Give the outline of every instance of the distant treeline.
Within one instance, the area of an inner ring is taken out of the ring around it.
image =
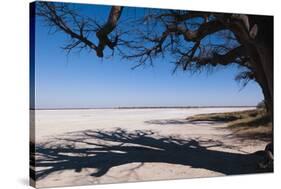
[[[152,107],[146,106],[148,107],[144,106],[146,107],[121,107],[111,108],[114,109],[171,109],[169,108],[181,109],[198,108],[235,108],[252,107],[256,107],[254,106],[150,106]]]
[[[247,107],[251,108],[252,107],[257,107],[255,106],[136,106],[134,107],[98,107],[94,108],[92,107],[86,108],[80,107],[82,108],[35,108],[30,108],[30,110],[65,110],[82,109],[172,109],[182,109],[199,108],[243,108]]]

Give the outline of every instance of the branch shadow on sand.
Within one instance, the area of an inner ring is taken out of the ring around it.
[[[147,124],[159,125],[166,126],[164,125],[169,125],[173,126],[178,125],[183,125],[188,124],[204,126],[209,126],[222,124],[226,123],[224,121],[214,120],[216,121],[204,120],[197,120],[179,119],[161,119],[157,120],[150,120],[143,122]]]
[[[94,172],[88,174],[94,177],[100,177],[106,174],[110,169],[114,167],[131,163],[139,163],[143,166],[143,163],[165,163],[189,166],[193,168],[201,168],[217,172],[228,175],[256,173],[266,171],[257,169],[257,163],[261,160],[262,156],[255,154],[242,154],[208,149],[213,147],[232,148],[224,145],[221,141],[192,139],[182,139],[175,137],[169,137],[157,135],[152,130],[139,130],[131,132],[118,128],[115,130],[110,131],[96,130],[86,130],[77,132],[67,133],[63,136],[54,138],[45,143],[36,144],[35,148],[36,150],[34,154],[36,165],[36,172],[34,172],[34,180],[40,180],[55,172],[61,172],[67,170],[72,170],[76,172],[80,172],[85,168],[94,168]]]

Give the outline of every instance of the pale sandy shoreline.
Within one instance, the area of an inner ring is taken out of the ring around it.
[[[225,124],[217,123],[189,123],[185,118],[196,114],[225,112],[252,109],[252,107],[244,108],[188,108],[179,109],[175,108],[151,109],[85,109],[63,110],[35,110],[35,131],[36,137],[31,140],[36,142],[37,150],[37,166],[36,171],[39,176],[37,180],[37,187],[77,185],[154,180],[204,177],[248,173],[253,173],[253,165],[251,153],[264,149],[265,142],[259,141],[242,141],[232,136],[230,131],[222,128]]]

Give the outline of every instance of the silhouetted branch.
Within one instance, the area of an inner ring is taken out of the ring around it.
[[[210,69],[217,65],[223,65],[236,64],[247,69],[252,72],[250,79],[252,78],[259,82],[265,90],[272,89],[270,82],[272,78],[271,74],[272,66],[267,66],[260,63],[270,61],[272,64],[272,59],[262,58],[263,54],[259,51],[264,51],[270,57],[272,57],[272,53],[266,51],[274,49],[272,43],[271,30],[267,30],[267,27],[258,27],[267,25],[270,29],[272,24],[272,19],[266,17],[237,14],[202,12],[178,10],[167,10],[151,9],[146,13],[130,21],[130,17],[120,19],[124,8],[120,6],[112,6],[108,15],[102,24],[95,19],[80,15],[66,4],[62,3],[38,2],[37,14],[45,19],[46,23],[57,31],[62,31],[68,35],[72,40],[63,48],[68,52],[74,49],[82,50],[88,48],[95,51],[97,57],[104,57],[104,52],[107,46],[111,50],[113,55],[116,48],[121,57],[127,59],[134,60],[138,63],[133,68],[143,65],[147,63],[153,65],[154,60],[167,55],[175,57],[175,71],[178,67],[193,72],[200,71],[203,67]],[[238,78],[246,78],[242,72]],[[267,79],[267,83],[262,81]],[[267,69],[266,73],[262,72]]]
[[[69,52],[73,49],[78,47],[82,49],[88,47],[96,52],[98,57],[103,57],[103,51],[106,46],[112,49],[116,46],[119,37],[117,34],[113,39],[109,39],[108,35],[115,29],[118,21],[120,17],[122,11],[122,7],[118,6],[114,6],[112,7],[107,21],[104,25],[100,26],[96,21],[90,18],[81,17],[74,10],[70,9],[67,5],[62,3],[58,4],[50,2],[40,2],[37,11],[37,15],[43,17],[48,24],[48,25],[64,32],[71,38],[71,42],[63,48]],[[98,41],[98,46],[88,37],[93,34],[97,35]]]

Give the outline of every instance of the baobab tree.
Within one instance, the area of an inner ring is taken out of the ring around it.
[[[129,7],[115,6],[109,7],[109,11],[107,17],[100,19],[83,15],[75,8],[75,4],[70,5],[65,3],[37,2],[36,6],[36,14],[44,19],[45,23],[53,29],[64,33],[70,40],[64,48],[68,53],[75,49],[81,50],[88,49],[96,54],[96,56],[101,58],[107,55],[113,55],[115,51],[123,58],[133,60],[137,62],[136,67],[145,64],[153,64],[153,61],[159,57],[164,57],[168,55],[174,57],[175,69],[181,69],[194,72],[221,66],[226,66],[234,64],[239,66],[240,70],[237,74],[236,79],[242,81],[245,86],[251,80],[257,81],[262,90],[266,106],[269,114],[272,116],[273,110],[273,16],[267,16],[208,12],[176,10],[143,9],[142,14],[137,16],[123,15],[125,9],[134,9]]]

